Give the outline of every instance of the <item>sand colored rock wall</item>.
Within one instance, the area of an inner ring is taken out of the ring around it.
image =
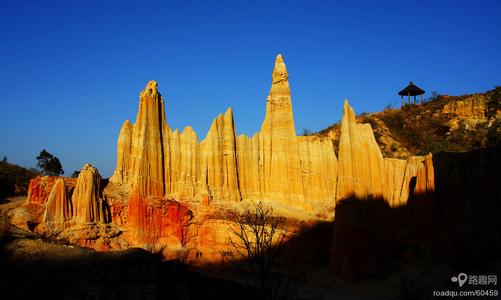
[[[181,134],[177,129],[172,134],[168,128],[167,142],[164,144],[168,146],[166,151],[165,162],[166,194],[172,197],[180,199],[191,198],[198,194],[200,187],[200,145],[196,134],[191,127],[186,127]]]
[[[331,202],[335,198],[335,194],[338,171],[338,162],[335,155],[331,141],[327,139],[319,138],[315,136],[298,136],[299,143],[302,181],[304,190],[304,198],[310,203],[314,201],[320,201],[326,199]]]
[[[48,197],[45,210],[43,217],[43,223],[62,223],[71,219],[73,213],[71,201],[68,197],[68,193],[66,185],[63,179],[59,178],[54,185]]]
[[[328,139],[296,136],[287,70],[280,54],[276,60],[272,76],[272,85],[266,103],[266,115],[260,132],[251,137],[241,136],[237,137],[231,108],[214,120],[204,140],[200,142],[191,127],[185,128],[181,134],[178,130],[172,131],[166,121],[163,98],[158,92],[156,81],[150,81],[140,96],[139,111],[134,125],[127,121],[123,124],[118,141],[117,166],[111,181],[116,184],[128,187],[130,192],[145,197],[188,199],[205,199],[209,201],[227,201],[238,202],[244,199],[264,199],[274,201],[286,205],[310,210],[315,204],[333,202],[335,194],[337,164],[332,145]]]
[[[44,205],[53,187],[57,180],[57,177],[53,176],[38,176],[29,181],[28,194],[26,204],[31,204]]]
[[[418,156],[414,156],[406,160],[389,158],[385,158],[385,162],[387,174],[388,189],[388,204],[392,207],[397,207],[406,205],[411,191],[411,180],[417,176],[418,170],[423,164],[424,157]]]
[[[396,233],[399,229],[395,224],[402,224],[412,232],[415,239],[421,241],[430,237],[434,222],[434,183],[433,164],[431,155],[424,157],[411,157],[407,160],[393,159],[384,159],[374,137],[370,124],[357,124],[354,111],[345,100],[344,111],[340,131],[337,192],[334,230],[331,251],[330,267],[333,272],[342,277],[349,278],[356,278],[371,275],[378,272],[387,260],[393,256]]]
[[[99,223],[106,223],[110,221],[110,217],[101,196],[101,191],[100,187],[101,183],[101,177],[96,169],[89,164],[86,164],[82,169],[79,175],[75,189],[72,196],[73,214],[73,218],[76,224]]]
[[[336,201],[339,202],[345,199],[354,197],[358,199],[378,198],[383,199],[388,199],[389,189],[387,181],[386,168],[384,160],[380,150],[375,140],[370,124],[360,124],[356,123],[355,113],[349,105],[348,101],[345,100],[341,125],[341,133],[339,147],[339,153],[337,191]]]
[[[209,198],[234,201],[240,201],[242,197],[240,193],[239,187],[237,157],[237,149],[236,136],[232,111],[230,107],[224,115],[219,115],[213,122],[206,137],[200,145],[201,165],[200,182],[205,185]]]
[[[185,206],[175,201],[166,201],[151,199],[146,199],[140,195],[134,194],[131,198],[128,205],[128,219],[126,236],[130,244],[143,247],[149,250],[154,250],[163,245],[167,245],[170,248],[180,248],[185,242],[186,233],[192,216],[191,211]]]

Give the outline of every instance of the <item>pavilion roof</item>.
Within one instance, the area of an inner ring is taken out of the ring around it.
[[[407,87],[402,90],[398,93],[401,96],[409,96],[407,95],[414,96],[421,95],[425,93],[426,92],[422,89],[413,84],[412,80]]]

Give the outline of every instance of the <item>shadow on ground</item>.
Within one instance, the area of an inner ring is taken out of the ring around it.
[[[480,150],[463,154],[440,153],[434,156],[435,192],[425,194],[412,194],[407,205],[391,209],[383,199],[347,199],[336,207],[336,223],[318,223],[303,229],[287,246],[291,250],[289,261],[308,268],[302,287],[318,288],[321,292],[292,294],[294,299],[329,298],[329,289],[342,288],[344,282],[350,282],[351,293],[357,298],[357,289],[366,289],[366,280],[373,280],[374,286],[392,282],[388,289],[396,289],[395,298],[429,299],[432,290],[439,288],[455,288],[449,277],[460,272],[480,275],[499,274],[501,243],[500,201],[501,197],[499,175],[501,155],[497,148]],[[184,299],[255,299],[259,297],[255,289],[232,281],[205,275],[213,269],[194,269],[177,261],[162,261],[160,257],[140,249],[131,249],[119,252],[98,253],[88,249],[48,243],[32,235],[4,228],[0,243],[0,290],[4,299],[39,298],[62,299],[156,299],[161,298]],[[319,269],[330,270],[329,275],[322,278],[313,274]],[[380,299],[388,296],[375,294],[372,298]],[[398,273],[399,279],[392,278]]]

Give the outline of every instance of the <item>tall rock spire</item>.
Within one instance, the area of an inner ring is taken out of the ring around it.
[[[338,163],[339,169],[337,185],[337,201],[353,197],[360,199],[374,198],[387,199],[388,193],[386,167],[382,154],[376,141],[370,124],[358,124],[353,110],[350,106],[347,100],[345,100],[342,120],[339,147],[339,158]]]
[[[200,142],[192,128],[188,127],[181,133],[177,130],[172,131],[165,121],[164,103],[155,81],[150,81],[140,95],[139,111],[134,125],[126,121],[121,128],[118,144],[117,168],[110,182],[123,186],[138,199],[170,197],[177,199],[208,199],[237,202],[244,199],[277,201],[285,205],[310,209],[321,202],[333,201],[335,190],[337,163],[330,140],[311,137],[296,137],[287,69],[282,56],[278,55],[275,61],[270,91],[266,101],[266,114],[260,131],[251,138],[245,137],[236,138],[236,133],[232,109],[218,116],[214,121],[205,139]]]
[[[298,143],[295,131],[288,76],[287,70],[282,56],[279,54],[276,59],[274,69],[272,73],[272,83],[269,95],[266,104],[266,115],[259,134],[260,143],[262,147],[260,151],[260,156],[261,168],[260,173],[264,175],[260,178],[264,196],[268,198],[276,198],[285,197],[289,198],[288,202],[302,202],[304,194],[302,186],[302,179],[300,161],[300,155]]]
[[[101,195],[101,177],[97,169],[89,164],[85,164],[79,174],[75,188],[72,196],[73,212],[73,218],[77,224],[85,224],[95,222],[107,223],[110,219],[109,213],[105,208]]]
[[[117,162],[115,171],[113,175],[109,180],[117,184],[122,184],[130,187],[131,181],[130,175],[131,171],[131,154],[132,134],[133,126],[128,119],[123,124],[120,131],[119,136],[117,143]]]
[[[158,90],[158,85],[156,81],[150,80],[139,96],[139,111],[136,118],[136,122],[133,126],[127,121],[123,124],[118,141],[118,152],[117,167],[111,181],[116,183],[129,185],[138,195],[147,196],[163,197],[165,193],[164,154],[164,140],[163,136],[168,126],[165,120],[164,103],[163,99]]]
[[[262,125],[261,132],[269,132],[273,129],[277,134],[289,136],[295,136],[295,132],[293,115],[287,69],[281,54],[278,54],[275,62],[275,66],[272,75],[272,84],[269,95],[267,98],[265,119]]]

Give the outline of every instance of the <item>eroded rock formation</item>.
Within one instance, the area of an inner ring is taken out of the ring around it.
[[[101,196],[101,177],[96,168],[91,166],[90,164],[86,164],[80,172],[75,189],[72,196],[73,214],[73,219],[78,224],[95,223],[107,223],[110,219],[109,213]]]
[[[62,178],[58,178],[53,185],[49,195],[42,201],[43,205],[39,205],[42,213],[35,214],[34,220],[30,221],[35,225],[40,224],[38,227],[32,226],[34,230],[40,233],[69,240],[76,244],[87,246],[98,249],[105,250],[110,249],[109,245],[110,237],[119,235],[120,231],[105,224],[110,222],[111,218],[107,204],[102,197],[101,184],[102,179],[97,170],[89,164],[86,164],[80,172],[78,179]],[[41,190],[36,187],[36,183],[42,184],[46,183],[35,178],[31,183],[34,190]],[[30,208],[30,210],[36,213],[40,210],[33,207],[33,203],[28,203],[24,205]],[[119,249],[122,247],[114,247]]]
[[[128,217],[126,237],[131,244],[143,247],[148,250],[158,250],[167,244],[168,248],[163,253],[171,258],[175,258],[176,253],[174,251],[186,245],[187,242],[186,237],[192,214],[190,210],[185,206],[176,201],[166,200],[147,199],[138,195],[133,195],[128,204]]]
[[[431,155],[425,157],[411,157],[407,160],[391,159],[384,159],[380,149],[377,144],[370,124],[358,124],[353,110],[345,100],[343,117],[341,123],[341,133],[339,147],[339,165],[336,204],[336,212],[330,264],[332,270],[337,274],[346,278],[353,278],[370,275],[379,271],[385,260],[390,259],[394,251],[395,229],[394,223],[401,220],[398,216],[394,219],[394,214],[391,208],[399,208],[408,205],[409,196],[415,195],[413,203],[405,213],[405,222],[416,234],[424,232],[429,233],[429,229],[432,223],[432,211],[425,211],[433,200],[434,186],[433,166]],[[428,229],[418,228],[425,225]],[[426,212],[426,218],[420,215]]]
[[[339,168],[337,188],[337,202],[341,201],[345,199],[354,197],[358,199],[378,198],[383,199],[387,199],[388,195],[388,188],[385,165],[383,157],[374,137],[370,124],[360,124],[356,123],[355,114],[353,110],[345,99],[343,114],[341,125],[341,134],[339,146]]]
[[[46,200],[52,189],[55,183],[58,178],[55,176],[38,176],[31,180],[28,189],[28,194],[26,203],[31,204],[44,205]]]
[[[241,136],[237,137],[231,108],[214,120],[205,139],[200,142],[191,127],[187,127],[183,132],[173,131],[166,122],[163,99],[159,93],[156,81],[150,81],[140,96],[140,103],[136,123],[132,124],[128,121],[123,124],[118,141],[118,153],[117,166],[111,181],[118,185],[128,186],[131,192],[144,197],[171,197],[177,199],[196,198],[201,200],[238,202],[244,199],[260,200],[265,199],[291,206],[310,210],[317,204],[325,204],[334,200],[337,168],[337,160],[333,151],[332,145],[328,139],[296,136],[293,117],[288,75],[282,56],[278,54],[272,74],[272,86],[266,102],[266,115],[260,132],[251,137]]]
[[[54,185],[48,197],[43,217],[43,223],[47,225],[51,223],[61,224],[71,219],[73,215],[73,211],[72,204],[69,200],[67,188],[65,183],[63,179],[59,178]]]
[[[136,246],[155,251],[163,248],[166,256],[175,257],[184,253],[191,262],[199,261],[216,262],[228,246],[230,220],[225,217],[224,212],[235,210],[255,201],[265,201],[276,208],[276,212],[288,218],[312,222],[332,220],[336,206],[336,215],[331,253],[331,268],[336,274],[351,278],[375,273],[385,260],[392,255],[395,237],[395,220],[404,222],[423,240],[430,237],[429,231],[434,225],[434,210],[427,210],[434,201],[434,169],[432,157],[411,157],[406,160],[384,158],[377,144],[370,124],[358,124],[353,110],[345,100],[340,130],[339,161],[336,157],[331,139],[318,136],[296,136],[288,76],[282,56],[278,55],[272,74],[271,89],[266,101],[266,114],[260,131],[251,137],[237,134],[231,107],[214,120],[205,138],[200,141],[191,127],[187,127],[181,132],[170,128],[166,121],[164,103],[155,81],[150,81],[140,95],[138,112],[135,123],[125,121],[121,128],[118,140],[117,165],[109,184],[105,185],[96,168],[86,164],[73,186],[63,179],[38,179],[31,184],[29,202],[44,208],[42,222],[47,230],[58,230],[73,242],[100,250],[119,249]],[[393,210],[407,207],[402,219],[394,217]],[[424,221],[422,213],[432,217]]]

